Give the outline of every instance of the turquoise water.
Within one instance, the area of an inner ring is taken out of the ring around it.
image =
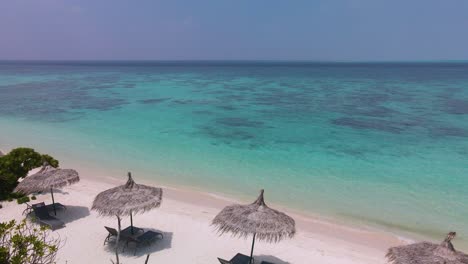
[[[150,178],[162,183],[189,186],[199,189],[221,192],[234,197],[254,197],[260,188],[265,188],[268,201],[328,217],[432,236],[440,236],[450,230],[457,230],[462,241],[468,239],[468,63],[318,63],[254,62],[57,62],[0,62],[0,149],[26,144],[55,155],[121,171],[123,177],[128,169],[138,177]]]

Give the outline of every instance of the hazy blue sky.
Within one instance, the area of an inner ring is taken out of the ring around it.
[[[170,0],[164,1],[148,0],[0,0],[0,59],[238,59],[350,60],[421,60],[468,59],[468,0],[281,0]]]

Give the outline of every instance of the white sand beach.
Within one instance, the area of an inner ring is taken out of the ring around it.
[[[149,263],[218,263],[217,257],[229,259],[238,252],[250,254],[251,239],[234,238],[227,235],[219,236],[210,224],[215,215],[225,206],[237,202],[206,193],[170,188],[164,188],[163,201],[161,207],[146,213],[134,216],[134,226],[162,231],[164,235],[164,240],[158,240],[150,246],[137,248],[136,256],[133,255],[133,244],[121,254],[121,262],[125,264],[144,263],[146,254],[151,254]],[[254,255],[256,260],[267,260],[280,264],[285,263],[358,264],[367,263],[372,264],[385,263],[384,255],[388,247],[404,243],[395,236],[382,232],[356,229],[309,218],[281,208],[296,220],[297,233],[293,239],[274,244],[257,242]],[[101,180],[91,178],[88,172],[81,175],[81,182],[57,191],[55,199],[69,208],[64,211],[59,211],[57,217],[66,223],[66,227],[53,232],[63,240],[64,244],[58,254],[57,263],[110,263],[114,256],[112,247],[103,243],[107,233],[103,226],[117,227],[117,218],[105,218],[90,210],[93,199],[99,192],[123,183],[123,180],[119,181],[105,178]],[[24,218],[22,213],[26,205],[19,205],[15,202],[3,202],[3,209],[0,209],[0,221],[13,219],[20,220]],[[37,201],[51,202],[50,193],[37,195]],[[130,219],[124,218],[122,222],[123,228],[130,224]]]

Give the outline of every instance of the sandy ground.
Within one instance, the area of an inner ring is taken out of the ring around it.
[[[228,235],[219,236],[210,224],[215,215],[225,206],[236,202],[206,193],[170,188],[164,188],[163,202],[161,207],[146,213],[134,216],[134,225],[142,228],[160,230],[164,235],[164,239],[158,240],[151,245],[138,247],[135,256],[133,244],[120,254],[122,264],[138,263],[143,264],[147,254],[151,254],[149,263],[218,263],[217,256],[228,260],[238,252],[250,255],[251,239],[235,238]],[[286,211],[296,222],[297,234],[293,239],[271,244],[260,242],[256,243],[254,255],[257,263],[265,260],[278,264],[291,263],[352,264],[350,263],[371,264],[386,263],[384,256],[388,247],[405,243],[393,235],[375,230],[363,230],[334,224]],[[64,243],[58,254],[57,263],[110,263],[114,257],[114,244],[103,245],[107,232],[103,226],[118,227],[116,218],[101,217],[95,212],[90,210],[93,199],[99,192],[123,183],[114,179],[105,179],[97,180],[82,175],[82,180],[76,184],[55,192],[55,200],[67,206],[67,210],[58,211],[57,217],[66,223],[66,227],[52,232],[61,238]],[[3,209],[0,209],[0,221],[15,219],[20,220],[24,218],[22,213],[26,205],[19,205],[15,202],[3,202]],[[51,203],[50,193],[37,196],[37,202]],[[130,218],[123,218],[122,227],[130,225]]]

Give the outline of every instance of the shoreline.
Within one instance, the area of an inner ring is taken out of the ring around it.
[[[338,227],[347,230],[359,232],[378,234],[382,237],[391,238],[395,238],[399,241],[412,242],[422,239],[431,240],[432,238],[426,235],[410,232],[387,230],[379,226],[374,226],[356,222],[346,221],[350,219],[338,218],[317,214],[296,208],[291,208],[287,205],[270,202],[268,197],[271,193],[265,190],[265,199],[267,204],[271,207],[287,213],[296,220],[301,219],[303,223],[316,224],[321,226],[320,230],[334,230]],[[145,184],[160,187],[164,190],[170,190],[169,198],[185,203],[193,203],[193,197],[196,197],[205,202],[204,206],[216,207],[220,210],[225,206],[235,203],[246,204],[253,202],[258,195],[258,192],[251,193],[250,196],[243,195],[235,196],[228,196],[223,193],[192,186],[185,184],[163,182],[159,183],[156,179],[152,179],[145,177],[139,177],[136,170],[132,170],[132,175],[136,183]],[[87,180],[109,183],[115,186],[124,184],[127,178],[127,171],[119,173],[119,176],[112,176],[110,172],[106,172],[106,168],[100,167],[99,168],[89,164],[87,169],[78,162],[68,162],[66,167],[73,168],[78,168],[86,174],[92,174],[97,171],[99,176],[93,177],[86,177]],[[307,228],[310,231],[314,231],[314,229]],[[167,191],[163,194],[167,197]]]
[[[233,203],[251,203],[256,197],[258,193],[253,193],[250,199],[242,199],[226,197],[221,194],[196,190],[180,186],[160,185],[154,180],[136,177],[133,178],[137,183],[163,187],[163,201],[160,208],[133,217],[135,225],[143,227],[156,227],[166,232],[170,240],[168,245],[155,244],[145,253],[151,253],[151,258],[155,263],[178,259],[175,263],[216,263],[216,257],[229,257],[237,252],[247,253],[251,242],[249,238],[245,239],[233,238],[229,235],[219,236],[211,225],[211,221],[222,208]],[[367,264],[386,263],[385,254],[389,247],[408,243],[410,240],[391,233],[370,228],[352,226],[315,217],[283,206],[268,202],[268,193],[266,193],[266,202],[270,207],[284,212],[295,219],[297,232],[294,238],[285,240],[275,244],[256,243],[256,257],[282,264],[294,263]],[[106,246],[102,249],[102,241],[106,234],[103,226],[116,227],[115,218],[101,217],[95,212],[90,210],[93,198],[100,192],[112,187],[126,183],[126,176],[122,172],[122,179],[113,176],[103,168],[95,168],[74,162],[70,163],[65,161],[63,168],[74,167],[80,174],[80,182],[62,189],[54,194],[56,200],[70,208],[56,216],[65,221],[67,226],[56,231],[59,236],[65,238],[66,242],[59,252],[57,263],[104,263],[113,257],[112,250]],[[21,220],[24,207],[13,202],[5,202],[1,211],[2,221],[12,219]],[[142,255],[135,257],[124,253],[122,257],[125,263],[141,263]],[[50,203],[50,193],[44,193],[37,196],[38,200]],[[79,255],[84,250],[93,252],[89,257]],[[88,241],[88,245],[84,246],[82,241]],[[124,227],[129,220],[124,218]],[[200,240],[204,242],[194,246]]]
[[[412,242],[418,234],[410,237],[405,234],[386,230],[382,228],[361,224],[348,222],[344,219],[333,218],[294,208],[290,208],[286,205],[274,203],[268,201],[269,191],[265,189],[265,195],[266,203],[271,207],[287,213],[295,219],[297,224],[299,221],[306,230],[310,232],[319,231],[329,235],[340,237],[339,232],[334,231],[338,228],[353,233],[362,233],[373,234],[374,237],[379,237],[387,241],[401,241]],[[181,184],[167,183],[160,184],[154,179],[150,179],[146,177],[138,177],[138,174],[132,174],[136,182],[142,184],[157,186],[170,191],[164,193],[165,198],[171,199],[183,203],[220,209],[225,206],[234,203],[246,204],[250,203],[257,197],[258,193],[252,193],[250,197],[245,196],[229,197],[221,193]],[[81,180],[109,184],[115,186],[124,184],[126,180],[126,172],[121,172],[122,177],[112,176],[112,171],[116,168],[111,168],[97,167],[96,164],[82,163],[66,157],[61,157],[60,162],[61,168],[74,168],[79,172]],[[344,235],[347,240],[354,240],[359,244],[359,239]],[[193,204],[195,196],[198,201],[203,201],[203,204]],[[429,238],[425,236],[421,235],[417,238]],[[313,225],[318,225],[318,227],[310,227]],[[8,153],[2,148],[3,153]],[[134,169],[132,172],[138,173]]]
[[[333,219],[326,219],[323,217],[311,215],[310,213],[287,208],[286,206],[268,202],[268,197],[265,193],[266,204],[270,207],[286,213],[294,219],[296,223],[296,229],[298,233],[302,233],[326,240],[331,239],[339,241],[345,241],[355,245],[371,248],[377,250],[385,250],[392,246],[414,242],[413,239],[389,232],[367,226],[360,226],[333,221]],[[258,193],[253,194],[250,201],[227,197],[221,194],[198,190],[180,186],[160,185],[155,185],[155,182],[147,179],[140,180],[133,178],[137,183],[150,185],[163,188],[163,198],[179,202],[185,204],[190,204],[196,206],[215,209],[219,212],[226,206],[234,203],[245,204],[253,202],[256,198]],[[118,186],[125,183],[126,179],[120,180],[116,178],[109,177],[102,181]],[[94,179],[90,180],[99,182],[102,179]]]
[[[296,221],[298,232],[316,233],[316,235],[330,236],[347,241],[351,241],[356,244],[370,245],[371,246],[376,244],[367,244],[369,239],[374,238],[379,242],[414,242],[411,238],[367,226],[359,226],[350,224],[342,223],[339,220],[317,216],[309,213],[288,208],[286,206],[268,202],[268,194],[265,193],[265,201],[269,207],[273,208],[286,213]],[[233,203],[246,204],[253,202],[259,193],[252,194],[251,201],[242,199],[227,197],[219,193],[215,193],[207,191],[201,191],[196,188],[191,189],[186,186],[157,185],[155,181],[144,179],[142,180],[134,177],[135,182],[139,184],[144,184],[163,188],[163,199],[167,199],[177,201],[181,203],[204,207],[212,208],[220,210],[224,207]],[[101,178],[96,178],[90,179],[86,177],[86,181],[103,182],[117,186],[125,183],[126,178],[119,179],[112,177]],[[359,236],[352,236],[352,234],[359,234],[365,236],[366,239],[360,239]],[[381,248],[379,246],[388,243],[384,243],[375,248]],[[198,203],[194,203],[195,199]]]
[[[221,192],[216,192],[212,190],[203,189],[185,184],[163,182],[159,184],[157,180],[144,177],[139,177],[136,170],[132,170],[131,173],[136,183],[149,185],[163,188],[163,190],[170,190],[169,195],[169,199],[175,200],[185,203],[193,203],[194,197],[204,202],[202,206],[217,207],[220,209],[225,206],[233,203],[246,204],[253,202],[258,195],[258,192],[252,193],[248,196],[244,195],[235,197],[227,196]],[[368,225],[348,222],[344,219],[329,217],[303,210],[288,207],[287,205],[275,203],[268,200],[269,192],[265,189],[265,199],[267,204],[271,207],[281,211],[286,212],[294,218],[302,219],[304,222],[317,223],[324,226],[335,227],[340,227],[351,230],[367,232],[380,233],[390,237],[395,237],[404,241],[414,241],[413,237],[406,236],[402,233],[397,233]],[[107,183],[115,186],[124,184],[127,180],[126,171],[121,173],[119,177],[113,176],[105,172],[105,168],[92,167],[91,169],[83,169],[83,166],[76,162],[72,162],[73,166],[69,166],[71,162],[67,162],[67,168],[79,168],[80,178],[84,170],[84,175],[95,173],[97,171],[99,176],[93,177],[81,177],[87,180]],[[165,191],[164,196],[168,195]],[[422,235],[420,237],[428,238]]]

